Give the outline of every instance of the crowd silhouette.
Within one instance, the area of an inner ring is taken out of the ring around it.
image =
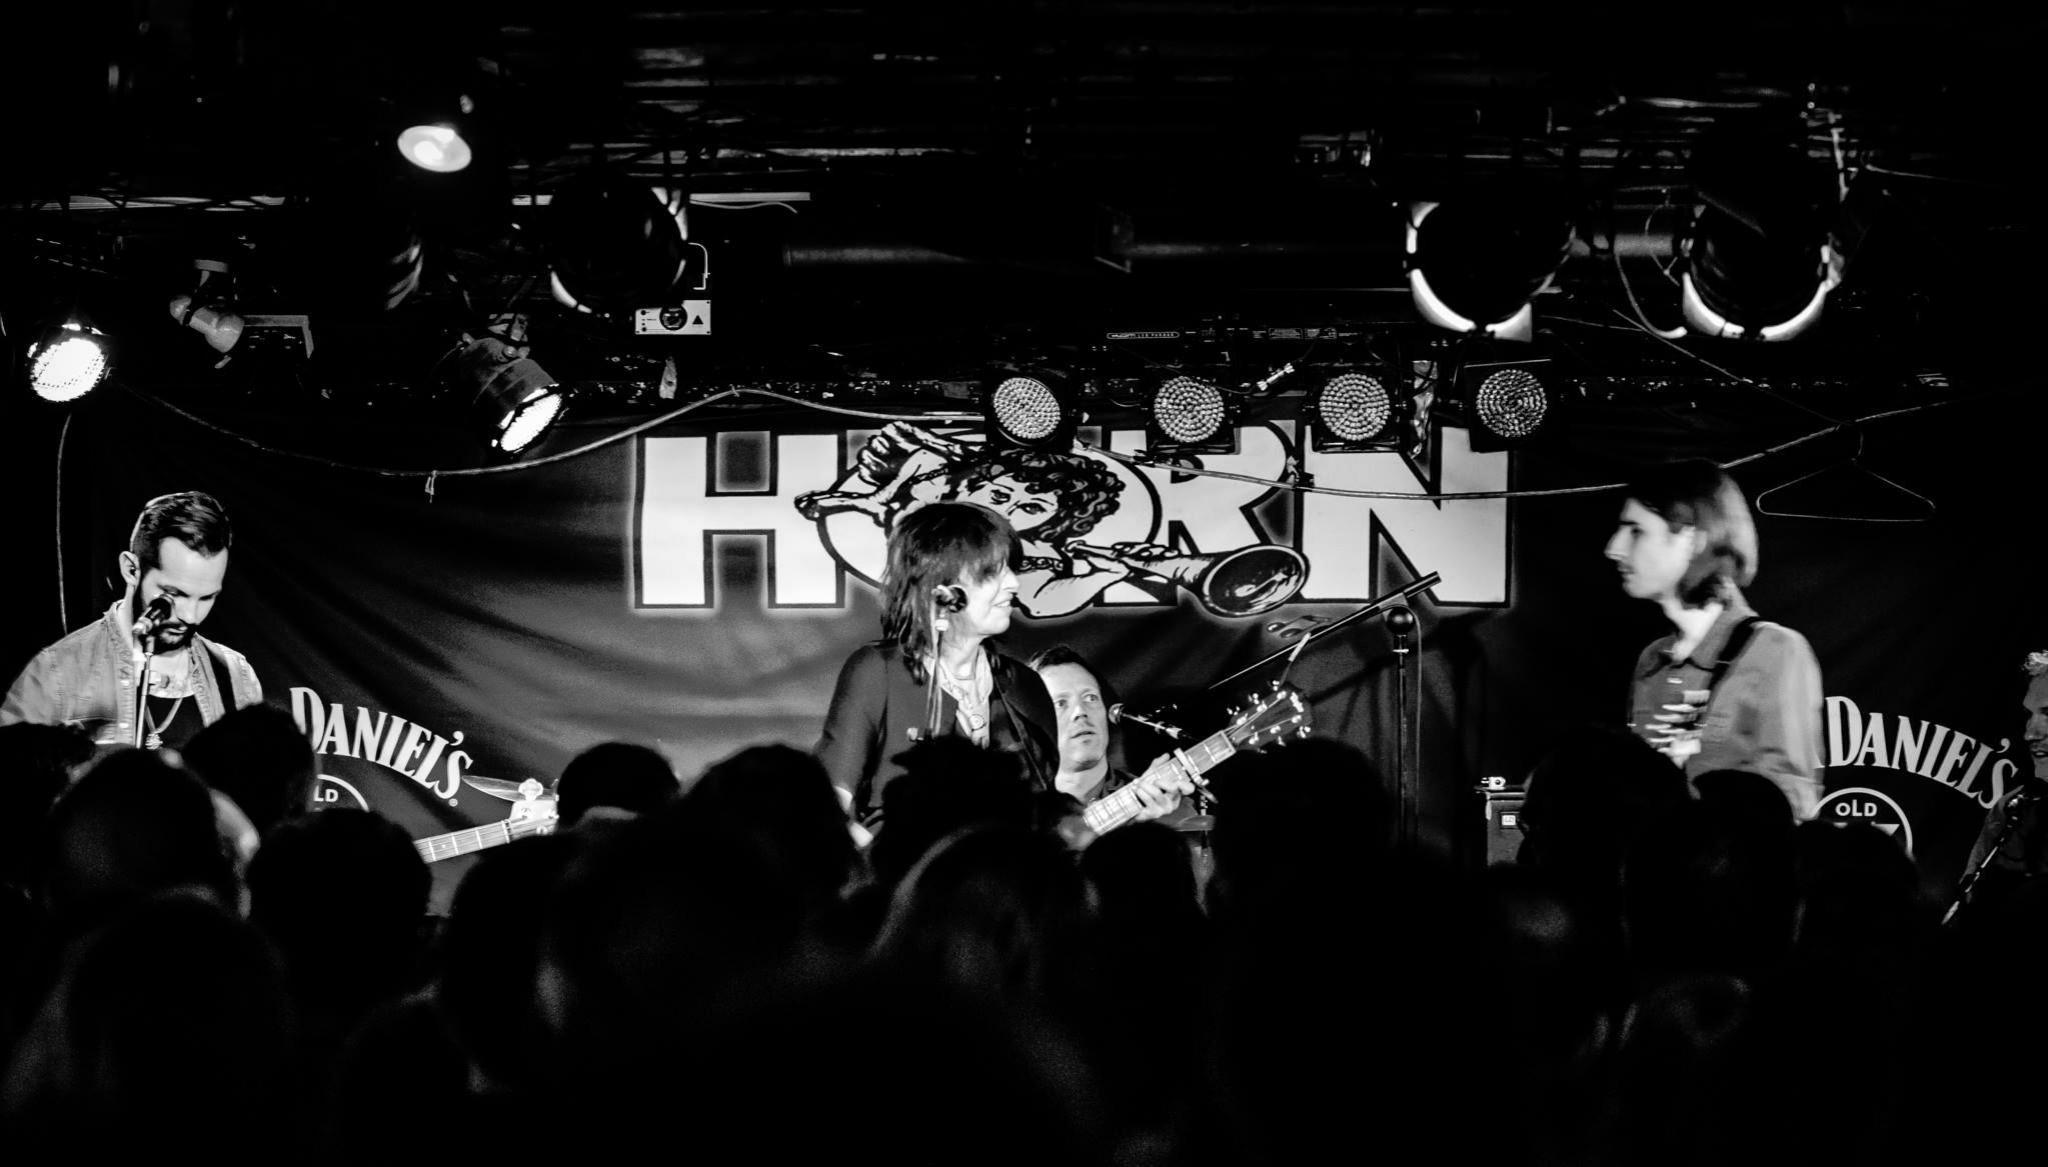
[[[2015,1155],[2033,1142],[2022,1118],[2041,1081],[2030,995],[2048,896],[2029,884],[1945,927],[1897,843],[1867,826],[1792,822],[1775,786],[1743,772],[1687,779],[1635,737],[1593,729],[1567,734],[1528,777],[1521,861],[1484,869],[1397,845],[1381,783],[1359,751],[1328,739],[1231,759],[1212,772],[1217,815],[1204,836],[1143,822],[1074,847],[1067,804],[1031,793],[1012,758],[945,737],[916,747],[887,792],[886,829],[860,851],[818,761],[790,746],[754,746],[680,783],[656,752],[620,742],[595,747],[560,776],[561,830],[486,851],[463,878],[445,918],[428,916],[429,872],[403,829],[367,811],[306,811],[316,760],[285,714],[262,706],[227,715],[176,757],[127,749],[99,756],[71,730],[26,724],[0,729],[4,1079],[0,1087],[0,1150],[13,1162],[113,1159],[175,1147],[216,1156],[350,1164],[427,1156],[534,1163],[647,1146],[683,1162],[778,1162],[871,1157],[914,1163],[1206,1165],[1445,1161],[1620,1165],[1892,1163]]]

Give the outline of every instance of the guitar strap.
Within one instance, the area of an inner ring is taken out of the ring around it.
[[[235,696],[227,665],[223,657],[215,646],[209,642],[202,640],[216,690],[220,697],[223,716],[237,707]]]
[[[1712,694],[1718,692],[1720,684],[1732,665],[1741,655],[1753,637],[1756,627],[1762,620],[1761,616],[1752,613],[1737,624],[1730,635],[1711,671],[1706,686],[1710,694],[1707,705],[1712,704]]]

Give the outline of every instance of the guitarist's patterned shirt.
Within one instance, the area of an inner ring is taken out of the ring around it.
[[[1681,764],[1689,778],[1718,770],[1746,771],[1766,776],[1785,793],[1796,820],[1813,818],[1822,790],[1821,739],[1823,690],[1819,665],[1804,636],[1780,624],[1760,620],[1716,685],[1712,675],[1738,626],[1756,614],[1737,591],[1699,645],[1683,659],[1672,659],[1677,634],[1666,635],[1644,649],[1635,666],[1629,715],[1631,730],[1656,745],[1670,724],[1657,719],[1666,705],[1689,704],[1685,693],[1712,692],[1697,717],[1698,749]]]

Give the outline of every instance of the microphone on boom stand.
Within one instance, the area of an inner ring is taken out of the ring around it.
[[[173,604],[168,596],[160,593],[148,603],[131,629],[141,648],[141,659],[138,663],[134,699],[132,703],[133,729],[133,746],[143,749],[145,742],[146,704],[149,672],[148,657],[154,654],[155,643],[163,627],[171,621]]]

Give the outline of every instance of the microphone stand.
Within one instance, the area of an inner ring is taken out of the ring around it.
[[[132,743],[135,748],[144,748],[146,728],[147,700],[150,660],[153,654],[158,632],[154,628],[137,640],[142,650],[138,668],[133,705],[133,732]]]
[[[1410,748],[1419,746],[1419,701],[1417,705],[1417,721],[1411,734],[1408,719],[1409,662],[1416,619],[1411,609],[1402,604],[1387,612],[1387,622],[1392,638],[1397,667],[1397,709],[1394,738],[1399,814],[1398,833],[1403,846],[1414,844],[1418,823],[1417,779],[1419,766],[1411,766]]]
[[[1286,656],[1289,670],[1310,641],[1366,617],[1386,612],[1394,635],[1397,666],[1397,716],[1395,722],[1395,749],[1397,786],[1400,802],[1399,836],[1403,844],[1412,844],[1418,825],[1417,783],[1419,778],[1419,701],[1414,734],[1403,731],[1407,716],[1408,660],[1415,617],[1404,601],[1439,584],[1440,573],[1432,572],[1410,584],[1375,599],[1329,624],[1308,629],[1295,645],[1274,652],[1208,686],[1216,689]],[[1415,747],[1415,765],[1410,766],[1410,746]]]
[[[1432,572],[1411,584],[1374,599],[1357,609],[1334,621],[1313,630],[1315,635],[1323,636],[1358,620],[1377,614],[1437,585],[1441,580],[1440,573]],[[1218,689],[1277,660],[1298,653],[1302,645],[1298,644],[1277,651],[1211,684],[1208,689]]]
[[[2019,812],[2041,794],[2029,785],[2022,785],[2012,799],[2007,802],[2001,814],[1998,830],[1991,840],[1982,859],[1958,881],[1954,899],[1939,922],[1943,926],[1949,925],[1965,905],[1992,859],[1997,856],[2006,839],[2016,824]]]
[[[925,680],[926,718],[921,737],[915,729],[910,734],[912,741],[928,741],[936,739],[940,734],[943,703],[937,672],[941,667],[941,635],[938,599],[934,597],[929,602],[927,627],[931,630],[932,648],[931,667]]]

